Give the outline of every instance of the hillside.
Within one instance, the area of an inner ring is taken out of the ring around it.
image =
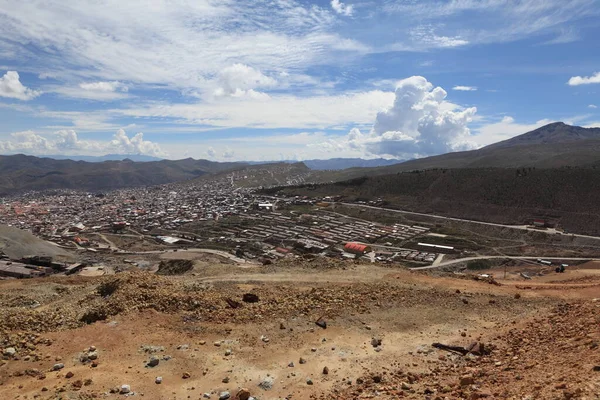
[[[236,187],[264,187],[277,186],[296,185],[319,180],[321,177],[313,172],[303,163],[291,163],[281,162],[247,166],[243,165],[229,170],[223,171],[210,175],[205,175],[200,177],[195,181],[202,182],[219,181],[226,180]]]
[[[280,189],[280,193],[287,195],[305,195],[313,197],[332,196],[337,195],[342,196],[342,201],[375,200],[382,198],[386,207],[506,224],[525,224],[535,218],[543,218],[557,223],[569,232],[600,235],[600,204],[597,200],[600,196],[600,169],[567,168],[553,169],[507,169],[489,168],[485,169],[465,169],[431,170],[358,178],[341,182],[316,185],[305,185]]]
[[[81,161],[65,160],[58,160],[21,155],[0,156],[0,195],[8,195],[19,191],[57,189],[106,190],[127,187],[163,184],[195,178],[202,175],[239,167],[241,163],[221,163],[204,160],[195,160],[190,158],[176,161],[166,160],[146,162],[134,162],[130,160],[97,162],[93,163]]]
[[[28,255],[47,256],[51,257],[57,260],[74,260],[73,255],[67,251],[57,246],[39,238],[28,232],[17,228],[4,225],[0,225],[0,252],[2,252],[12,259],[20,259]]]
[[[552,144],[561,143],[561,144],[578,141],[594,139],[595,140],[600,140],[600,128],[586,128],[568,125],[562,122],[556,122],[544,126],[529,132],[504,141],[493,144],[486,147],[487,149],[537,144]]]

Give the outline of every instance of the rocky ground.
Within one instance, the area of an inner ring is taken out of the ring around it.
[[[434,276],[352,263],[319,267],[313,262],[296,265],[273,265],[251,270],[225,268],[222,274],[195,272],[182,276],[164,276],[138,271],[95,278],[69,277],[0,282],[0,398],[37,399],[76,399],[140,397],[151,399],[360,399],[364,398],[467,399],[600,399],[600,300],[600,285],[594,273],[565,276],[561,283],[500,281],[498,286],[485,281]],[[434,347],[433,343],[457,347],[456,351]],[[576,284],[564,283],[576,278]]]

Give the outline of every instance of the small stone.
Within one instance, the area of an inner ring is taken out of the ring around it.
[[[243,301],[247,303],[255,303],[259,302],[259,296],[255,294],[251,293],[245,293],[242,298]]]
[[[312,379],[308,378],[306,381],[307,385],[313,385],[313,383]]]
[[[294,363],[295,362],[290,362],[288,365],[288,367],[293,368],[295,366]]]
[[[281,330],[285,330],[286,328],[284,324],[282,323],[280,323],[280,328]]]
[[[130,385],[125,384],[123,385],[122,385],[119,391],[119,393],[123,394],[127,394],[131,392],[131,390]]]
[[[328,375],[329,374],[329,370],[327,366],[326,365],[323,369],[322,373],[325,375]]]
[[[88,352],[95,352],[97,350],[96,346],[93,346],[93,345],[89,347]]]
[[[91,352],[87,354],[87,358],[90,360],[96,360],[98,358],[98,354],[95,350],[94,352]]]
[[[232,350],[231,349],[227,349],[225,352],[225,356],[230,356],[232,354]]]
[[[469,302],[467,298],[462,297],[461,300],[464,304],[468,304]]]
[[[215,341],[214,344],[214,346],[219,347],[221,346],[221,342],[219,341]]]
[[[14,357],[17,352],[15,348],[13,347],[9,347],[3,350],[3,355],[9,357]]]
[[[163,378],[159,376],[160,377],[156,377],[155,379],[155,383],[157,384],[161,384],[163,379]]]
[[[229,392],[225,391],[226,392],[221,392],[219,396],[219,400],[226,400],[230,399],[231,396]]]
[[[250,396],[250,392],[249,390],[245,388],[241,388],[238,392],[236,396],[236,400],[249,400]]]
[[[222,379],[222,383],[229,383],[230,379],[229,377],[226,377]]]
[[[382,345],[382,339],[373,337],[371,341],[371,345],[376,348],[377,347]]]
[[[206,343],[206,341],[204,340],[202,340],[198,343],[201,345],[205,345]]]
[[[520,299],[521,297],[522,296],[518,293],[516,294],[515,294],[514,298],[516,299]]]
[[[203,396],[203,398],[208,399],[212,398],[211,397],[210,393],[204,393]]]
[[[182,379],[187,379],[191,377],[190,373],[186,372],[185,371],[182,375]]]
[[[301,364],[305,364],[307,362],[304,358],[300,357],[299,362]]]
[[[159,358],[155,356],[152,356],[147,364],[148,367],[155,367],[159,365]]]
[[[600,372],[600,365],[595,366],[593,367],[593,371],[598,372]]]
[[[472,376],[468,375],[467,375],[460,377],[460,386],[466,386],[474,384],[475,382]]]
[[[402,390],[411,390],[411,386],[405,382],[402,382],[401,387]]]
[[[268,390],[272,389],[274,381],[275,380],[271,377],[265,377],[258,385],[259,387],[264,390]]]
[[[69,379],[73,377],[74,375],[74,373],[70,371],[66,373],[65,378]]]
[[[380,383],[382,381],[382,377],[380,375],[377,375],[373,376],[373,379],[374,383]]]
[[[317,348],[311,348],[311,352],[316,352],[317,350]]]
[[[58,363],[54,365],[52,369],[53,371],[57,371],[62,369],[64,368],[64,364],[60,363]]]

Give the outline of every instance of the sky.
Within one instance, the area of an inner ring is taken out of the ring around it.
[[[600,0],[187,0],[0,0],[0,154],[69,155],[140,154],[172,159],[192,157],[222,161],[304,160],[346,157],[407,159],[482,147],[558,120],[586,127],[600,125]]]

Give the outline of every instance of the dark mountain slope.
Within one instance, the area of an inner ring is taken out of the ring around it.
[[[176,161],[166,160],[137,163],[129,160],[119,161],[107,161],[99,163],[91,163],[82,161],[58,160],[21,155],[0,156],[0,196],[27,190],[39,190],[65,188],[88,190],[94,191],[137,186],[162,184],[190,179],[207,174],[221,171],[240,166],[240,163],[219,163],[206,160],[195,160],[190,158]]]

